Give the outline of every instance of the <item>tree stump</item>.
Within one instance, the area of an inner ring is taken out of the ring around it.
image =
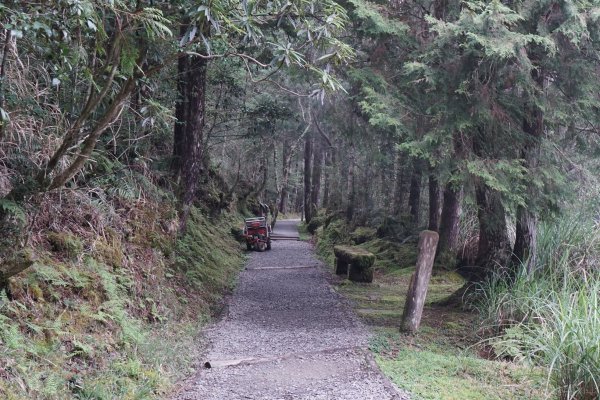
[[[439,238],[438,233],[431,231],[423,231],[420,235],[418,246],[418,257],[416,266],[416,270],[411,279],[404,309],[401,326],[401,330],[413,334],[417,332],[420,324],[424,305],[431,276],[437,245]]]
[[[334,246],[334,253],[336,257],[336,274],[340,275],[349,274],[349,280],[357,282],[365,282],[369,283],[373,281],[373,265],[376,257],[371,253],[361,248],[350,246]]]

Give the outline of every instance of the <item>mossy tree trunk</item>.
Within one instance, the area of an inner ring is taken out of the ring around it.
[[[180,197],[182,204],[181,230],[184,230],[191,206],[197,194],[199,187],[202,165],[206,102],[206,96],[207,70],[208,60],[202,57],[194,55],[187,55],[180,58],[178,62],[178,97],[176,105],[176,114],[177,122],[174,128],[173,169],[180,185]],[[207,38],[210,33],[208,24],[204,24],[203,33]],[[187,32],[187,26],[181,26],[181,32]]]

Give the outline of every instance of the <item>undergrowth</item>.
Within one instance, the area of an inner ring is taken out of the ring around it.
[[[42,399],[148,399],[165,397],[174,382],[188,374],[201,348],[194,343],[200,328],[217,308],[221,294],[231,288],[242,262],[240,246],[230,234],[235,222],[231,216],[210,218],[197,208],[192,211],[185,236],[177,235],[178,217],[171,201],[160,201],[161,195],[140,197],[141,191],[128,191],[120,197],[114,189],[112,194],[96,193],[92,196],[79,194],[65,195],[57,202],[42,206],[41,216],[36,221],[40,233],[31,241],[38,260],[31,268],[11,279],[8,291],[0,291],[0,398],[9,400]],[[75,205],[79,213],[71,213]]]
[[[538,233],[538,256],[530,273],[522,266],[514,276],[496,275],[480,287],[477,305],[482,319],[483,333],[498,356],[547,367],[547,384],[557,391],[559,399],[597,399],[600,395],[600,341],[598,335],[600,331],[600,237],[597,223],[593,223],[593,218],[581,215],[564,216],[553,222],[542,224]]]
[[[333,269],[334,261],[333,246],[339,244],[353,244],[366,249],[376,255],[374,282],[370,284],[355,283],[339,278],[332,278],[334,288],[351,302],[357,313],[374,332],[369,347],[382,371],[399,387],[409,392],[413,399],[546,399],[552,395],[545,387],[544,369],[491,359],[486,347],[479,344],[477,314],[456,308],[444,307],[437,305],[464,285],[464,279],[445,265],[436,265],[430,283],[420,329],[416,336],[404,335],[399,330],[407,292],[417,255],[416,237],[403,227],[395,230],[406,232],[406,236],[381,237],[371,228],[353,228],[342,219],[334,219],[316,231],[316,246],[319,256]],[[394,231],[394,227],[387,226],[385,231]]]

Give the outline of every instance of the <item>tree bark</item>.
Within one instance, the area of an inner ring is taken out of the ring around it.
[[[292,152],[289,145],[289,141],[284,140],[283,144],[282,157],[282,170],[281,185],[281,189],[279,197],[279,203],[278,208],[281,213],[287,213],[288,190],[291,162],[292,156]]]
[[[346,217],[347,221],[352,221],[354,216],[355,202],[356,193],[355,192],[355,167],[355,163],[354,144],[351,144],[350,148],[348,152],[348,170],[346,190],[347,195],[346,210]]]
[[[500,193],[492,189],[479,179],[476,185],[476,200],[478,208],[479,234],[479,238],[478,251],[476,263],[480,270],[475,272],[472,280],[481,280],[491,272],[500,268],[505,267],[511,253],[510,244],[507,230],[505,209],[502,203]]]
[[[5,91],[6,83],[5,81],[6,77],[6,67],[8,58],[8,54],[10,43],[10,30],[6,29],[2,29],[4,34],[1,54],[0,59],[0,109],[4,108]],[[3,141],[6,125],[6,121],[0,120],[0,141]]]
[[[429,176],[429,219],[428,230],[438,232],[440,223],[440,202],[439,183],[435,175],[431,172]]]
[[[331,147],[326,150],[324,157],[325,159],[324,177],[323,184],[323,195],[322,204],[323,208],[328,209],[330,208],[330,192],[332,183],[331,180],[332,170],[331,172],[332,166],[332,153],[333,149]]]
[[[420,208],[422,175],[421,163],[418,159],[413,162],[413,169],[411,177],[410,187],[409,192],[409,208],[412,221],[415,226],[419,225]]]
[[[527,193],[526,205],[519,205],[517,210],[516,235],[512,258],[513,269],[523,263],[528,273],[532,272],[537,263],[537,230],[538,220],[537,216],[533,210],[535,201],[539,195],[529,186]],[[542,137],[544,129],[544,124],[543,111],[533,104],[525,106],[526,111],[523,123],[523,130],[526,135],[525,142],[521,152],[521,156],[524,161],[524,165],[530,174],[537,168],[539,163],[540,141]],[[531,75],[538,85],[543,89],[544,79],[544,74],[539,70],[534,70]]]
[[[191,206],[197,194],[199,186],[203,163],[203,138],[205,122],[206,90],[206,81],[208,60],[202,57],[191,55],[187,55],[179,59],[178,66],[179,79],[178,84],[178,101],[176,105],[176,112],[177,122],[174,127],[173,168],[180,183],[180,196],[182,204],[182,212],[180,229],[184,231]],[[210,33],[209,24],[204,24],[203,33],[207,37]],[[180,31],[185,34],[187,27],[183,26]]]
[[[308,224],[312,218],[311,193],[311,176],[312,170],[311,166],[312,162],[312,148],[313,150],[312,136],[310,132],[307,132],[305,137],[304,156],[304,205],[303,203],[304,210],[304,214],[306,223]]]
[[[321,137],[318,136],[314,138],[313,161],[311,179],[311,216],[316,215],[316,212],[319,207],[319,198],[321,186],[322,165],[323,161],[323,145]]]
[[[437,233],[432,231],[423,231],[420,235],[418,246],[418,256],[415,273],[412,275],[402,317],[401,330],[413,334],[417,332],[419,328],[433,266],[438,241],[439,237]]]
[[[455,188],[450,182],[444,187],[442,211],[440,220],[439,235],[438,254],[447,251],[453,252],[457,250],[458,238],[461,209],[462,189]]]
[[[405,178],[405,168],[400,151],[397,151],[395,159],[395,171],[394,194],[394,198],[392,204],[392,211],[391,209],[393,215],[399,215],[402,211],[404,203],[404,198],[405,190],[404,192]]]

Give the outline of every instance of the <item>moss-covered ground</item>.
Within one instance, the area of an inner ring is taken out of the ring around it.
[[[74,205],[66,202],[40,217],[41,233],[31,241],[38,260],[33,267],[11,279],[9,290],[0,292],[0,398],[9,400],[52,399],[142,399],[165,398],[175,382],[192,372],[193,364],[203,347],[197,344],[199,330],[219,308],[221,296],[233,287],[235,278],[243,262],[241,245],[232,238],[231,229],[239,222],[232,216],[209,217],[197,208],[192,211],[185,236],[178,235],[178,216],[170,201],[125,202],[102,209],[96,204],[82,202],[76,205],[78,212],[72,213]]]
[[[416,259],[416,243],[410,237],[405,240],[391,240],[378,238],[372,235],[373,231],[362,230],[357,233],[340,219],[318,229],[315,238],[317,251],[320,256],[331,268],[331,282],[336,290],[349,300],[358,314],[371,328],[374,334],[370,347],[381,369],[397,386],[410,392],[417,399],[544,399],[553,397],[547,391],[544,371],[513,363],[490,359],[489,352],[480,344],[476,314],[461,309],[438,306],[439,302],[449,296],[464,284],[463,277],[436,265],[430,284],[419,334],[412,336],[403,334],[399,330],[406,294]],[[354,244],[358,236],[362,239],[366,236],[370,238],[358,245],[376,255],[374,282],[370,284],[354,283],[333,275],[333,246],[337,244]]]

